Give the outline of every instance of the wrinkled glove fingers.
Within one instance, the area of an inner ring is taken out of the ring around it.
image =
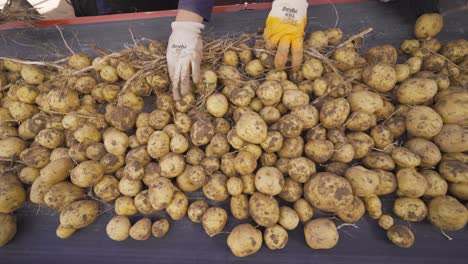
[[[182,97],[188,94],[190,90],[190,65],[191,65],[190,61],[187,60],[182,63],[181,73],[180,82],[180,94]]]
[[[291,43],[289,39],[285,36],[279,43],[275,59],[275,66],[276,70],[284,70],[287,62],[288,60],[288,56]]]
[[[303,60],[303,37],[299,37],[295,39],[294,39],[291,45],[291,58],[293,71],[295,72],[299,71],[301,65]]]
[[[178,63],[177,65],[176,63],[175,71],[174,69],[173,76],[171,77],[172,83],[172,88],[173,96],[176,101],[181,99],[180,83],[181,79],[182,64]]]

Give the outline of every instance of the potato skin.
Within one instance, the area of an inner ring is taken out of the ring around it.
[[[468,209],[456,199],[451,196],[444,195],[436,197],[429,202],[428,209],[428,218],[431,223],[435,226],[444,230],[451,231],[455,231],[460,230],[464,228],[468,220]]]
[[[60,217],[60,224],[66,227],[72,227],[70,228],[80,229],[85,227],[94,222],[97,217],[99,210],[99,206],[96,201],[86,200],[82,200],[73,203],[68,206],[61,212]]]
[[[410,134],[415,137],[419,137],[429,139],[433,137],[438,134],[441,130],[443,125],[443,121],[440,115],[435,111],[431,108],[426,106],[416,106],[411,108],[406,115],[406,123],[407,129]]]
[[[125,216],[114,216],[109,222],[106,227],[106,232],[109,238],[115,241],[122,241],[126,240],[129,236],[129,233],[131,225],[130,220]]]
[[[207,203],[203,200],[198,200],[190,204],[189,208],[188,206],[188,211],[187,213],[190,220],[195,223],[201,223],[202,219],[202,217],[205,212],[209,207]]]
[[[346,120],[350,112],[350,106],[347,100],[343,98],[337,98],[339,99],[334,99],[325,103],[320,110],[320,121],[325,128],[336,128],[341,126]]]
[[[250,198],[249,203],[249,212],[252,217],[256,223],[260,225],[265,227],[269,227],[274,225],[278,222],[279,218],[279,207],[278,203],[276,199],[272,197],[259,192],[255,192]]]
[[[415,239],[412,231],[406,226],[398,224],[391,226],[387,231],[387,236],[391,242],[402,248],[409,248],[413,246],[414,242]]]
[[[241,224],[236,226],[229,235],[227,239],[227,244],[233,254],[237,257],[245,257],[253,254],[257,252],[261,248],[263,240],[262,232],[260,230],[256,229],[250,224]]]
[[[271,227],[267,227],[264,232],[264,241],[267,247],[271,250],[283,249],[286,245],[288,241],[288,234],[286,230],[281,226],[277,224]]]
[[[282,191],[284,184],[284,179],[283,175],[277,168],[273,167],[261,167],[257,172],[255,178],[255,186],[257,190],[265,194],[274,196],[278,194]]]
[[[138,221],[130,228],[129,233],[130,237],[131,237],[136,240],[147,240],[151,235],[152,221],[148,218],[143,218]]]
[[[0,213],[0,223],[2,223],[0,226],[0,248],[7,244],[10,240],[12,240],[15,235],[17,230],[16,218],[13,214]]]
[[[378,185],[380,181],[379,177],[376,173],[361,166],[355,166],[346,170],[345,175],[346,178],[350,183],[353,189],[354,194],[358,196],[363,197],[368,196],[374,194]]]
[[[305,239],[308,246],[313,249],[330,249],[336,246],[339,238],[339,235],[334,222],[326,218],[320,218],[309,221],[307,224],[306,222],[304,229]]]
[[[160,220],[154,222],[152,226],[152,235],[157,238],[162,238],[166,235],[169,230],[170,224],[168,220],[164,219],[160,219]]]
[[[247,219],[250,216],[249,211],[249,200],[246,194],[239,194],[239,195],[233,196],[231,197],[230,202],[230,209],[231,213],[236,219],[241,220]]]
[[[439,171],[442,177],[446,179],[447,181],[455,183],[468,183],[468,163],[457,160],[444,160],[440,162],[439,167]]]
[[[400,86],[397,91],[397,95],[398,101],[402,104],[412,105],[419,104],[426,102],[434,97],[437,92],[438,88],[436,82],[433,80],[425,78],[411,78],[404,81]]]
[[[441,153],[439,149],[435,144],[428,140],[421,138],[412,138],[403,145],[412,152],[420,157],[421,161],[420,167],[425,168],[430,168],[436,166],[440,162],[441,158]]]
[[[423,196],[429,186],[427,181],[425,177],[413,168],[403,168],[398,171],[396,175],[398,184],[398,190],[404,194],[405,196],[410,197],[417,198]]]
[[[68,205],[84,198],[85,194],[84,190],[77,186],[69,182],[64,181],[53,186],[44,196],[44,200],[47,206],[51,208],[59,211],[63,211]]]
[[[5,214],[11,213],[20,208],[21,208],[26,200],[26,192],[21,182],[17,179],[15,175],[11,174],[0,175],[0,213]]]
[[[174,192],[173,198],[166,208],[166,211],[170,217],[174,220],[179,220],[183,218],[186,214],[188,206],[188,199],[186,195],[182,192],[176,191],[178,192]]]
[[[443,26],[443,18],[440,14],[434,13],[430,13],[428,14],[424,14],[418,18],[415,24],[414,29],[414,35],[419,39],[423,39],[430,38],[435,36],[442,30]]]
[[[283,227],[288,230],[294,230],[299,224],[299,220],[300,222],[299,216],[294,209],[291,208],[286,206],[282,206],[281,208],[280,206],[280,217],[278,223]]]
[[[93,186],[101,180],[104,175],[104,166],[100,163],[96,161],[84,161],[76,167],[71,170],[70,177],[72,183],[80,187],[84,188]]]
[[[355,196],[353,200],[352,204],[345,209],[337,212],[337,216],[343,221],[347,223],[354,223],[360,220],[364,214],[365,212],[365,208],[364,204],[361,199],[357,196]]]
[[[172,183],[169,179],[163,177],[159,177],[154,181],[153,185],[149,188],[148,197],[151,204],[156,210],[160,210],[165,209],[169,205],[172,200],[174,193],[174,187]]]

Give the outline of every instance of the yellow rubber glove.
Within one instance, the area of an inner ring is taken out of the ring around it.
[[[273,49],[277,47],[277,53],[275,59],[275,68],[282,71],[285,67],[288,59],[289,50],[291,49],[291,58],[293,70],[298,71],[303,59],[303,50],[304,32],[307,21],[307,12],[308,4],[306,0],[275,0],[273,3],[272,9],[267,19],[264,34],[267,49]]]

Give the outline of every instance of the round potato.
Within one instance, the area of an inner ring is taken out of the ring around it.
[[[257,165],[257,160],[256,160],[254,155],[247,151],[243,151],[245,150],[239,152],[236,156],[234,160],[234,166],[237,172],[242,175],[249,174],[250,174],[256,169]]]
[[[205,196],[206,197],[211,200],[216,201],[222,201],[226,200],[229,196],[229,195],[226,184],[228,179],[224,174],[217,172],[218,173],[214,173],[208,181],[203,187],[203,192]]]
[[[425,177],[413,168],[403,168],[398,171],[396,175],[397,179],[398,186],[398,190],[403,194],[408,197],[417,198],[423,196],[429,186],[427,181]]]
[[[233,254],[238,257],[243,257],[251,255],[257,252],[261,248],[262,244],[262,233],[260,230],[256,229],[250,224],[240,224],[235,227],[229,235],[227,239],[227,244]]]
[[[207,209],[203,215],[202,220],[202,224],[205,231],[208,235],[212,237],[220,233],[224,228],[227,222],[228,218],[227,212],[222,208],[218,207],[209,207],[211,208]]]
[[[96,161],[86,161],[81,163],[70,171],[70,178],[73,184],[84,188],[88,187],[92,187],[100,181],[104,175],[104,166],[100,163]]]
[[[190,205],[188,208],[187,214],[190,220],[195,223],[201,223],[202,219],[202,217],[205,212],[209,207],[207,203],[203,200],[198,200],[194,202],[190,204]]]
[[[254,112],[249,111],[249,112],[244,113],[238,121],[236,125],[236,132],[239,137],[246,141],[250,143],[259,144],[263,142],[267,137],[267,125],[259,115]]]
[[[160,159],[160,164],[159,162],[161,172],[161,176],[169,178],[173,178],[178,176],[179,175],[184,171],[185,167],[185,162],[184,158],[181,154],[169,153]]]
[[[11,213],[20,208],[21,208],[26,200],[26,192],[22,185],[22,183],[17,179],[15,175],[11,174],[4,174],[0,176],[0,213],[6,214]]]
[[[337,128],[341,127],[346,120],[350,112],[350,106],[347,100],[342,98],[337,98],[339,99],[334,99],[323,104],[322,108],[320,110],[320,121],[323,126],[328,129],[333,128]]]
[[[152,235],[157,238],[162,238],[166,235],[169,230],[170,225],[168,220],[164,219],[159,219],[161,220],[156,221],[152,224],[151,231]]]
[[[138,211],[136,207],[135,206],[134,201],[135,200],[130,197],[126,196],[122,196],[118,198],[117,198],[115,202],[115,206],[114,206],[116,214],[122,216],[131,216],[135,215]]]
[[[338,241],[339,237],[338,231],[334,222],[326,218],[320,218],[309,221],[304,227],[305,240],[308,246],[313,249],[330,249],[336,246]]]
[[[416,106],[411,108],[406,115],[406,123],[407,129],[410,134],[415,137],[419,137],[429,139],[433,137],[438,134],[441,130],[443,125],[443,121],[439,114],[431,108],[426,106]]]
[[[423,15],[418,18],[415,24],[414,31],[414,35],[419,39],[424,39],[431,38],[435,36],[442,30],[443,26],[443,16],[437,13],[429,13]]]
[[[298,225],[300,220],[299,217],[298,213],[296,213],[296,211],[291,208],[286,206],[282,206],[281,208],[280,206],[280,215],[278,223],[283,227],[288,230],[294,230]]]
[[[327,161],[333,156],[334,152],[334,146],[332,142],[328,140],[324,140],[319,139],[315,140],[311,140],[306,143],[304,151],[307,156],[308,157],[313,161],[317,163],[323,163]]]
[[[315,163],[308,159],[303,157],[297,157],[299,158],[294,158],[289,161],[288,166],[288,174],[291,178],[297,182],[302,183],[306,183],[309,179],[316,171]]]
[[[126,240],[129,236],[129,233],[131,226],[130,220],[125,216],[114,216],[109,222],[106,227],[106,232],[109,238],[115,241],[122,241]]]
[[[172,201],[170,202],[166,208],[166,211],[171,218],[171,219],[175,220],[179,220],[183,218],[186,214],[188,207],[188,199],[186,195],[182,192],[176,191],[174,193]]]
[[[394,174],[391,172],[379,169],[374,169],[374,172],[376,172],[379,178],[379,183],[376,188],[375,193],[377,195],[385,195],[393,193],[397,188],[397,180]]]
[[[391,226],[387,231],[387,236],[391,242],[402,248],[409,248],[413,246],[415,239],[415,238],[412,231],[406,226],[398,224]]]
[[[136,240],[147,240],[151,235],[152,227],[152,223],[150,219],[148,218],[143,218],[138,221],[132,226],[131,227],[129,231],[129,236]]]
[[[365,197],[374,194],[379,183],[380,182],[379,177],[376,173],[361,166],[355,166],[346,170],[345,175],[346,178],[350,183],[353,189],[355,195],[362,197]]]
[[[360,220],[364,214],[366,209],[365,208],[364,204],[361,199],[357,196],[355,196],[350,206],[349,205],[346,209],[337,212],[337,216],[343,221],[347,223],[354,223]]]
[[[249,204],[249,212],[252,217],[256,223],[262,226],[269,227],[274,225],[278,222],[279,218],[279,207],[278,203],[275,198],[258,192],[256,192],[250,197]]]
[[[441,158],[441,153],[439,149],[435,144],[428,140],[421,138],[413,138],[406,142],[403,147],[405,147],[415,154],[420,157],[421,161],[420,167],[425,168],[430,168],[436,166],[440,162]]]
[[[276,225],[269,227],[266,228],[264,232],[264,241],[267,247],[271,250],[283,249],[286,245],[288,241],[288,234],[286,230],[281,226],[277,224]]]
[[[391,90],[395,85],[397,80],[396,78],[396,74],[395,70],[392,65],[385,63],[378,63],[367,67],[363,70],[363,79],[366,84],[379,92],[387,92]]]
[[[331,173],[321,172],[323,173],[318,173],[307,182],[304,186],[304,197],[315,207],[321,210],[332,212],[337,212],[344,209],[351,204],[354,198],[352,186],[347,179]]]
[[[299,183],[288,177],[284,180],[284,185],[282,190],[279,194],[279,197],[284,200],[290,202],[294,202],[298,200],[302,195],[303,191],[302,188],[302,184]]]
[[[159,210],[165,209],[169,205],[172,200],[174,193],[174,187],[172,183],[169,179],[163,177],[159,177],[154,181],[153,185],[149,188],[148,197],[149,200],[154,209]]]
[[[277,168],[273,167],[261,167],[257,172],[255,176],[255,186],[258,191],[265,194],[273,196],[278,194],[282,191],[284,184],[284,178],[282,173]]]
[[[439,171],[440,173],[447,181],[455,183],[468,183],[468,163],[458,160],[444,160],[440,162],[439,167]]]
[[[440,176],[440,174],[433,170],[426,169],[424,170],[419,171],[426,179],[428,183],[428,188],[424,194],[424,197],[427,197],[432,198],[437,196],[444,195],[446,194],[448,189],[448,185],[446,181],[443,177]]]
[[[398,100],[402,104],[406,104],[410,105],[421,104],[426,102],[433,98],[437,92],[438,89],[437,84],[434,80],[425,78],[411,78],[406,80],[401,84],[396,93]]]

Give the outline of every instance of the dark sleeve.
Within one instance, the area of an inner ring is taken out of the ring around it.
[[[211,11],[214,3],[214,0],[179,0],[179,3],[178,8],[181,9],[193,12],[201,16],[206,20],[210,20],[211,15]]]

